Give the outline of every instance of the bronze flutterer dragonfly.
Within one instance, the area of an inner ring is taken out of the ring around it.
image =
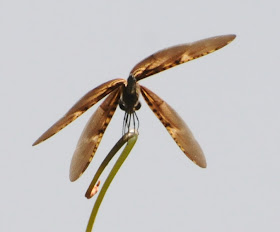
[[[131,71],[127,80],[123,79],[114,79],[100,85],[89,92],[84,96],[58,121],[34,142],[33,146],[38,144],[52,136],[69,124],[104,97],[109,94],[109,95],[98,108],[89,120],[83,131],[78,143],[71,162],[70,173],[70,180],[74,181],[79,178],[86,169],[91,161],[98,147],[104,133],[118,105],[125,111],[124,125],[125,131],[132,127],[131,120],[134,127],[138,120],[135,113],[141,106],[139,99],[140,92],[148,105],[165,127],[182,151],[195,163],[202,168],[206,168],[206,161],[203,152],[198,143],[193,136],[190,130],[178,114],[169,105],[150,90],[145,87],[138,84],[139,80],[150,76],[180,64],[190,61],[215,51],[229,44],[236,36],[234,35],[222,35],[201,40],[194,42],[175,46],[159,51],[148,57],[136,65]]]

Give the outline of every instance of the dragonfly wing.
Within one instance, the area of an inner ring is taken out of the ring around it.
[[[90,163],[98,147],[104,133],[116,109],[120,95],[120,89],[116,89],[110,94],[98,108],[89,120],[82,133],[78,142],[76,149],[72,158],[70,169],[70,180],[74,181],[79,178],[86,169]]]
[[[169,133],[183,152],[195,163],[200,167],[205,168],[207,164],[206,165],[206,160],[202,150],[200,146],[194,137],[192,133],[181,117],[177,114],[175,110],[150,90],[145,87],[141,86],[141,92],[145,100],[151,109],[166,128]]]
[[[123,79],[115,79],[104,83],[90,91],[79,100],[68,112],[51,127],[43,134],[33,143],[33,146],[38,144],[42,142],[55,134],[73,121],[81,115],[92,106],[112,91],[127,82]]]
[[[208,54],[217,50],[225,46],[231,42],[236,36],[234,35],[221,35],[223,36],[218,36],[205,39],[193,42],[175,46],[161,50],[153,54],[142,61],[135,66],[131,71],[130,75],[134,76],[138,80],[140,80],[147,77],[165,70],[175,66],[192,60]]]

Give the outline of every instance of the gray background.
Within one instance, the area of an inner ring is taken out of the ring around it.
[[[0,207],[0,231],[84,231],[94,202],[83,197],[84,193],[99,164],[121,135],[123,112],[118,109],[106,132],[90,167],[77,182],[71,183],[68,176],[71,157],[80,134],[87,120],[97,107],[93,108],[54,137],[36,147],[31,147],[32,143],[82,96],[97,85],[114,78],[127,78],[129,71],[137,62],[156,51],[169,46],[217,35],[233,33],[237,35],[236,40],[228,46],[217,52],[146,79],[141,82],[173,106],[190,127],[204,150],[208,164],[207,170],[197,167],[182,153],[165,129],[143,101],[138,115],[140,119],[140,135],[136,145],[111,186],[101,206],[96,222],[95,231],[216,231],[279,231],[280,202],[279,197],[279,98],[279,43],[280,39],[279,26],[280,19],[278,2],[241,0],[231,1],[218,0],[208,1],[164,0],[118,1],[62,1],[58,0],[40,1],[1,0],[0,5],[0,64],[1,117],[0,124],[1,151],[0,162],[1,190]]]

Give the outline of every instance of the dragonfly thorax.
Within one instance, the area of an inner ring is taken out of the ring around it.
[[[123,91],[122,91],[119,103],[120,108],[126,112],[126,113],[131,114],[140,109],[141,105],[140,101],[139,100],[140,91],[140,87],[136,80],[131,74],[127,80],[127,82],[126,86],[123,87]]]

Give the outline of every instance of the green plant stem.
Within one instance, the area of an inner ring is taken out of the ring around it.
[[[88,199],[92,197],[91,194],[92,191],[100,176],[108,164],[111,160],[116,154],[119,150],[124,144],[126,142],[133,136],[133,133],[129,132],[131,133],[127,133],[123,136],[119,140],[111,150],[105,158],[99,167],[93,178],[93,179],[86,192],[85,195]]]
[[[138,133],[135,131],[131,132],[129,132],[124,135],[116,144],[112,149],[101,165],[103,169],[102,170],[98,170],[95,176],[98,175],[97,179],[101,174],[107,164],[102,166],[102,164],[107,162],[108,163],[115,154],[123,145],[127,142],[127,143],[123,151],[113,167],[111,171],[103,185],[102,189],[101,189],[99,194],[94,205],[92,212],[90,216],[86,231],[87,232],[91,232],[93,227],[94,222],[100,206],[105,195],[107,190],[109,187],[116,174],[126,159],[136,142],[138,137]],[[105,161],[109,155],[112,156],[109,160]],[[113,153],[110,155],[111,151]],[[95,184],[97,180],[93,183]]]

